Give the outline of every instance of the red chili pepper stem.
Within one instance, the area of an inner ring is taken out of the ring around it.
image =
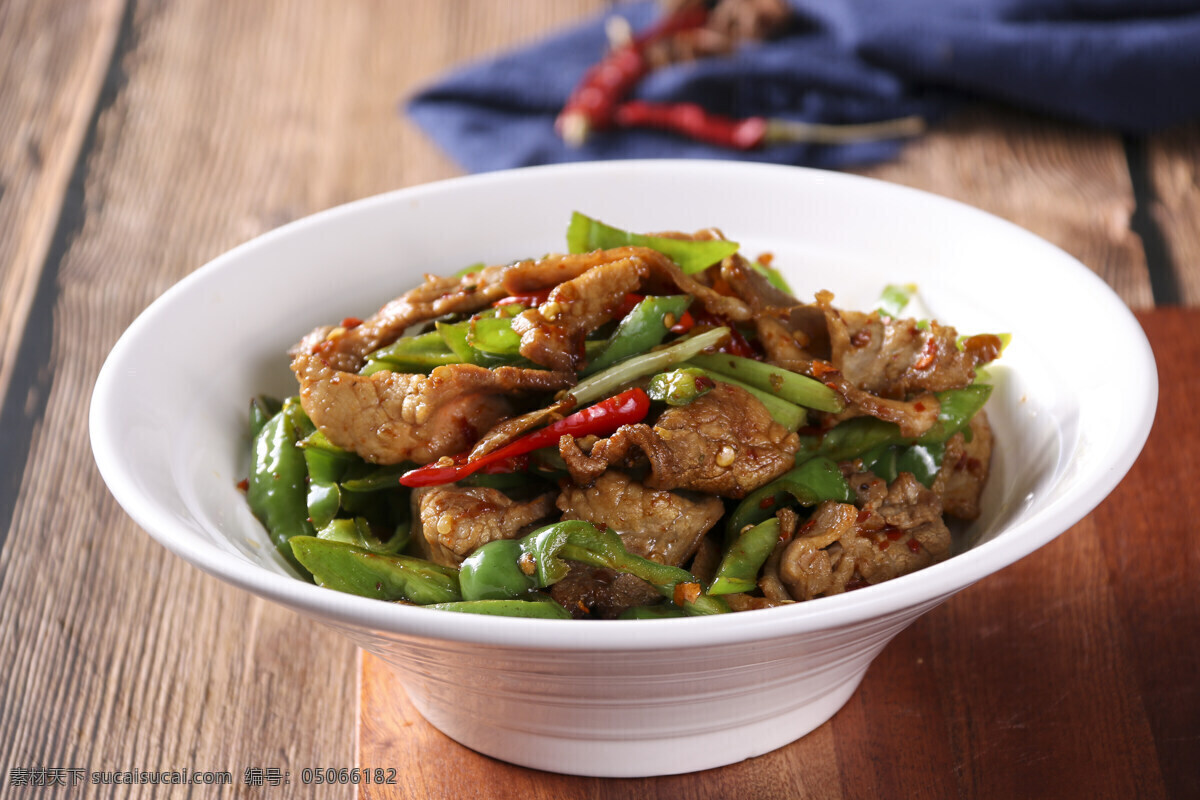
[[[467,452],[432,463],[406,473],[400,479],[400,484],[410,487],[434,486],[461,480],[491,464],[520,456],[541,448],[555,445],[563,434],[575,436],[608,435],[624,424],[634,424],[644,419],[649,411],[650,401],[644,390],[635,387],[582,410],[520,438],[503,447],[472,460]]]

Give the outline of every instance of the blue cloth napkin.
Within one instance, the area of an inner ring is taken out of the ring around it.
[[[856,123],[920,114],[932,120],[970,99],[988,99],[1046,114],[1129,132],[1145,132],[1200,117],[1200,3],[1195,0],[789,0],[796,13],[791,29],[779,39],[745,46],[730,56],[674,65],[655,71],[640,83],[632,97],[659,102],[697,102],[712,112],[738,117],[758,115],[824,123]],[[602,16],[528,47],[464,67],[417,94],[406,104],[409,115],[455,160],[472,172],[568,161],[627,158],[725,158],[832,167],[883,160],[895,154],[901,142],[863,142],[832,146],[787,143],[745,153],[699,143],[671,133],[649,130],[597,132],[582,148],[567,147],[554,132],[553,121],[580,77],[607,52]],[[640,31],[661,13],[652,2],[617,5],[616,9]]]

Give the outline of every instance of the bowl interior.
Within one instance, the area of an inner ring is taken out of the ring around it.
[[[262,392],[283,396],[296,392],[284,352],[310,328],[349,316],[365,317],[389,299],[418,283],[423,272],[447,273],[479,261],[498,263],[563,249],[566,223],[573,209],[634,230],[689,230],[717,224],[749,254],[771,252],[801,299],[829,288],[842,308],[870,309],[887,283],[916,283],[933,316],[965,333],[1010,332],[1014,339],[992,374],[996,389],[987,409],[997,436],[992,477],[985,493],[983,516],[961,534],[963,553],[916,575],[847,595],[760,613],[796,625],[822,626],[890,607],[920,603],[962,587],[1034,550],[1083,516],[1108,493],[1132,463],[1149,430],[1156,394],[1154,362],[1141,330],[1122,302],[1084,266],[1038,238],[984,213],[929,195],[856,177],[790,168],[710,162],[632,162],[545,168],[487,175],[407,190],[334,209],[268,234],[221,257],[174,287],[138,319],[114,349],[97,384],[91,417],[94,450],[105,480],[131,516],[163,543],[201,567],[245,587],[330,619],[393,630],[425,629],[429,613],[341,595],[294,581],[235,486],[247,472],[246,410],[249,397]],[[537,620],[492,620],[489,634],[469,614],[438,626],[438,635],[485,638],[545,629]],[[683,631],[678,623],[729,626],[718,620],[681,620],[653,627]],[[727,636],[752,636],[745,625],[725,630]]]

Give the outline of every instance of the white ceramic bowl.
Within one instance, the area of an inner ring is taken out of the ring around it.
[[[1124,304],[1089,269],[1035,236],[972,208],[912,190],[843,174],[726,162],[663,161],[584,164],[489,174],[408,189],[332,209],[265,235],[211,262],[167,292],[141,315],[115,346],[96,384],[90,418],[94,456],[113,494],[131,516],[165,546],[209,573],[296,610],[303,619],[330,625],[396,667],[412,701],[431,723],[466,746],[510,762],[557,772],[602,776],[643,776],[707,769],[770,751],[805,734],[827,720],[852,694],[874,656],[905,626],[952,594],[1039,548],[1084,516],[1108,494],[1131,466],[1150,429],[1157,393],[1156,370],[1145,336]],[[770,250],[800,296],[831,288],[842,306],[869,309],[888,282],[916,282],[937,317],[964,332],[1011,331],[988,410],[998,440],[982,517],[967,530],[964,552],[916,574],[843,595],[765,611],[680,620],[585,622],[482,617],[394,605],[318,588],[291,576],[234,486],[247,472],[246,403],[255,393],[294,394],[284,350],[312,327],[348,316],[366,316],[429,271],[447,273],[479,260],[495,263],[563,249],[567,218],[576,209],[635,230],[722,228],[751,254]]]

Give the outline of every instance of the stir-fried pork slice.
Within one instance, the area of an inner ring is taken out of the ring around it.
[[[913,572],[948,557],[952,538],[942,519],[942,507],[937,494],[923,486],[910,473],[902,473],[890,486],[869,472],[850,474],[849,479],[857,495],[856,505],[827,502],[821,504],[784,551],[779,568],[780,578],[797,601],[839,593],[856,584],[875,584]]]
[[[515,501],[496,489],[484,487],[462,487],[452,485],[420,490],[417,500],[424,550],[432,561],[456,568],[466,556],[482,545],[494,540],[516,538],[528,527],[550,515],[554,509],[554,492],[548,492],[526,502]]]
[[[809,521],[801,525],[794,539],[785,548],[778,567],[779,577],[795,600],[807,600],[822,596],[843,592],[854,575],[854,562],[852,558],[845,558],[846,548],[842,541],[853,541],[856,537],[855,525],[859,510],[853,505],[827,501],[818,506]]]
[[[792,468],[800,438],[773,420],[759,401],[741,388],[719,382],[714,390],[685,406],[667,409],[653,426],[642,424],[621,426],[612,437],[597,441],[586,455],[575,440],[567,436],[560,440],[560,451],[576,484],[589,486],[611,465],[632,463],[639,451],[649,460],[651,474],[644,482],[654,489],[689,489],[738,499]]]
[[[957,345],[957,330],[934,322],[919,326],[915,320],[883,317],[876,312],[867,313],[838,310],[827,306],[825,310],[831,342],[831,362],[854,386],[879,396],[901,400],[916,392],[934,392],[965,387],[975,378],[975,365],[994,359],[999,352],[1000,340],[993,336],[972,337],[978,345],[960,350]],[[986,345],[984,340],[995,340]]]
[[[718,498],[711,496],[686,497],[679,493],[652,489],[617,471],[611,470],[601,475],[592,487],[566,486],[558,497],[557,506],[563,512],[563,519],[580,519],[606,526],[619,534],[625,546],[630,552],[664,564],[680,566],[694,554],[702,537],[724,514],[724,505]]]
[[[591,268],[621,258],[612,251],[598,251],[590,254],[574,255],[551,254],[540,259],[523,261],[508,265],[489,266],[460,277],[441,277],[427,275],[424,283],[388,303],[368,319],[355,326],[325,326],[312,331],[292,352],[320,353],[335,369],[357,372],[367,354],[396,340],[412,325],[448,314],[475,312],[506,296],[533,293],[577,277]]]
[[[882,492],[878,486],[883,482],[868,473],[851,476],[850,483],[859,495],[860,504],[865,499],[857,526],[859,537],[854,541],[851,554],[854,558],[858,575],[868,584],[879,583],[917,570],[948,557],[951,545],[951,535],[942,518],[942,504],[937,494],[924,486],[910,473],[902,473]],[[861,491],[863,483],[871,487],[865,492]]]
[[[742,256],[735,254],[721,264],[720,275],[738,295],[753,309],[760,339],[766,350],[768,358],[781,366],[786,366],[772,357],[772,346],[764,340],[767,335],[781,334],[786,340],[788,354],[798,353],[799,358],[807,362],[815,358],[827,359],[829,354],[829,336],[823,309],[815,305],[800,303],[797,299],[775,287]],[[762,321],[774,322],[769,334],[764,334]]]
[[[625,258],[596,266],[578,277],[560,284],[551,292],[546,302],[535,308],[528,309],[512,320],[512,330],[521,336],[520,353],[531,361],[554,369],[575,371],[583,358],[585,335],[612,318],[623,302],[625,295],[637,289],[649,273],[648,262],[639,254]]]
[[[335,369],[354,373],[361,367],[367,354],[398,339],[411,325],[447,314],[474,312],[507,295],[503,282],[506,266],[491,266],[460,278],[440,277],[427,275],[424,283],[388,303],[368,319],[354,326],[320,327],[309,334],[291,350],[292,356],[318,354]]]
[[[864,414],[897,424],[904,436],[915,437],[927,431],[936,422],[940,404],[932,394],[925,394],[908,401],[879,397],[856,386],[827,361],[811,358],[797,342],[794,337],[780,321],[764,316],[756,319],[757,333],[767,355],[767,360],[784,368],[816,378],[842,395],[848,406],[841,416],[829,422]]]
[[[627,294],[636,291],[651,278],[658,284],[692,295],[710,312],[734,320],[746,320],[752,315],[749,307],[739,299],[720,294],[682,271],[670,258],[656,251],[642,247],[622,247],[587,255],[599,263],[574,277],[559,283],[542,305],[525,310],[513,320],[512,327],[521,337],[520,353],[528,359],[556,370],[577,369],[583,357],[583,340],[587,334],[612,318]],[[561,274],[571,274],[571,270],[564,269]]]
[[[989,473],[993,436],[985,411],[979,411],[970,422],[971,441],[967,442],[961,434],[956,434],[947,444],[942,467],[932,489],[940,495],[944,512],[952,517],[969,520],[976,519],[980,514],[979,500]]]
[[[573,382],[573,375],[510,367],[491,369],[465,364],[440,366],[426,375],[379,372],[367,377],[337,370],[320,356],[298,353],[291,364],[299,381],[302,406],[317,427],[337,446],[353,451],[369,462],[386,464],[410,461],[425,463],[440,457],[460,452],[471,446],[480,434],[512,411],[507,395],[526,392],[548,392],[564,388]]]

